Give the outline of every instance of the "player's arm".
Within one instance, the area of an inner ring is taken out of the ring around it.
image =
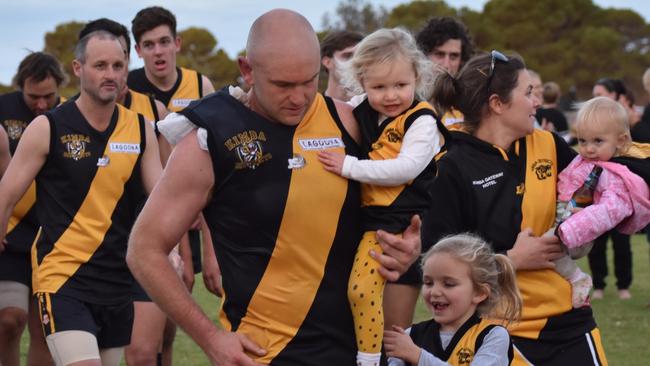
[[[11,160],[0,183],[0,242],[3,240],[6,233],[7,224],[16,203],[24,194],[42,167],[46,160],[49,149],[50,139],[50,126],[47,117],[43,116],[39,116],[27,127],[22,136],[14,156]]]
[[[0,126],[0,177],[1,179],[9,163],[11,157],[10,155],[8,135],[2,126]]]
[[[145,129],[146,145],[145,150],[142,156],[141,167],[141,173],[145,192],[150,193],[160,177],[162,172],[162,168],[160,160],[160,154],[157,139],[153,128],[150,122],[144,122]]]
[[[205,96],[214,92],[216,90],[215,89],[212,83],[207,76],[203,75],[202,76],[202,95]]]
[[[352,112],[354,107],[346,103],[339,100],[334,99],[335,106],[340,119],[343,125],[350,136],[358,143],[360,142],[361,134],[359,126]]]
[[[265,353],[244,336],[219,330],[216,326],[191,297],[185,286],[175,273],[167,259],[168,254],[195,219],[206,203],[215,180],[210,155],[205,151],[200,149],[194,130],[175,147],[160,180],[149,197],[133,228],[128,247],[127,262],[134,276],[152,298],[204,351],[214,364],[254,365],[253,361],[245,354],[244,350],[260,355]]]

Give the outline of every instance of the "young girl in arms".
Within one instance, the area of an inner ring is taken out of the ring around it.
[[[627,111],[617,102],[605,97],[597,97],[583,104],[578,113],[575,126],[578,140],[579,155],[559,174],[558,191],[558,200],[569,201],[575,192],[585,181],[596,165],[603,169],[594,191],[593,204],[573,214],[558,226],[557,234],[570,251],[575,251],[582,246],[589,245],[596,238],[614,228],[624,234],[633,234],[645,227],[650,221],[650,192],[646,181],[634,172],[637,166],[648,171],[650,167],[645,163],[641,163],[648,155],[650,145],[631,142]],[[556,261],[556,270],[573,284],[573,307],[584,306],[587,302],[587,296],[591,286],[591,279],[570,260],[565,257]]]
[[[505,366],[510,364],[513,354],[510,338],[506,329],[481,318],[490,315],[498,308],[499,318],[508,321],[516,321],[520,316],[522,301],[517,288],[514,268],[506,256],[494,253],[488,244],[481,238],[466,233],[444,238],[427,251],[422,260],[423,279],[422,298],[434,318],[414,325],[406,331],[395,326],[392,331],[386,331],[384,340],[390,366],[410,365],[429,366],[457,365]]]
[[[371,249],[380,254],[381,250],[375,238],[376,230],[380,229],[393,233],[401,233],[408,226],[413,215],[423,213],[430,205],[429,187],[434,176],[430,164],[440,145],[439,124],[430,105],[419,100],[428,100],[433,79],[432,65],[417,47],[413,37],[406,31],[399,29],[381,29],[368,36],[358,45],[352,59],[343,68],[343,81],[357,93],[366,92],[361,97],[353,98],[352,105],[357,104],[353,112],[361,128],[363,141],[362,146],[370,159],[364,160],[328,151],[319,153],[319,159],[328,171],[362,182],[362,204],[364,208],[364,235],[358,248],[349,283],[348,293],[355,322],[355,330],[358,348],[357,365],[379,365],[384,323],[382,307],[385,280],[377,271],[378,265],[368,254]]]

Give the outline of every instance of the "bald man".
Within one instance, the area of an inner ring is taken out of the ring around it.
[[[192,104],[178,115],[172,114],[158,126],[177,144],[160,181],[144,208],[132,233],[127,261],[133,273],[151,296],[203,349],[213,364],[226,365],[355,365],[356,347],[346,288],[357,243],[361,235],[359,184],[324,171],[317,159],[318,152],[328,148],[356,156],[358,129],[348,106],[317,94],[320,57],[318,41],[311,26],[303,16],[288,10],[276,9],[263,15],[254,22],[249,34],[246,57],[239,58],[240,73],[251,88],[247,94],[236,88],[225,89]],[[225,298],[220,318],[225,330],[219,330],[190,297],[166,260],[166,255],[202,208],[210,228],[222,273]],[[417,217],[402,238],[382,232],[377,235],[385,254],[372,256],[382,264],[380,271],[386,278],[395,279],[414,261],[419,251],[419,221]]]

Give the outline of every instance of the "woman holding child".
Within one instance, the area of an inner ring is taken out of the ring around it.
[[[495,50],[469,61],[455,78],[447,73],[438,79],[433,98],[444,111],[452,107],[462,112],[465,117],[463,131],[453,131],[447,153],[438,160],[438,176],[432,189],[433,205],[423,224],[423,246],[429,245],[445,235],[464,232],[474,232],[487,240],[496,252],[508,255],[517,271],[517,281],[524,303],[521,321],[509,327],[515,349],[514,365],[607,365],[599,333],[590,307],[572,308],[571,285],[553,269],[553,261],[563,255],[559,239],[553,235],[541,236],[554,224],[558,175],[577,154],[560,138],[552,133],[534,128],[535,111],[540,102],[532,93],[532,82],[522,59],[517,56],[506,56]]]

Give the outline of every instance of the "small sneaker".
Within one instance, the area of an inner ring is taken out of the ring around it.
[[[592,294],[591,297],[592,300],[599,300],[604,298],[604,291],[601,289],[595,289]]]
[[[621,289],[619,290],[618,291],[618,295],[619,299],[623,300],[627,300],[631,299],[632,296],[628,289]]]

